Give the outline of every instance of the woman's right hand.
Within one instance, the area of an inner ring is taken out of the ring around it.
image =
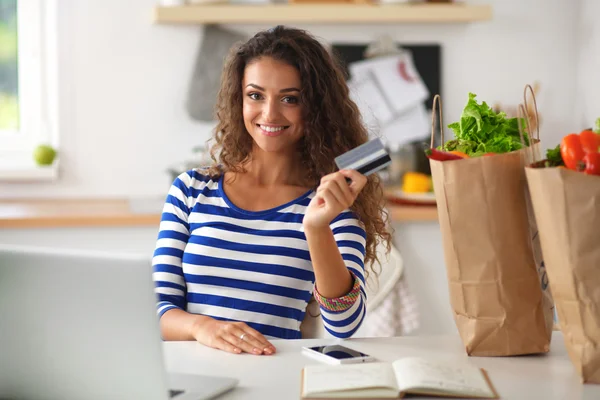
[[[221,321],[210,318],[205,318],[194,325],[193,336],[198,342],[210,347],[237,354],[244,352],[257,355],[270,355],[275,353],[275,347],[259,332],[242,322],[237,322]]]

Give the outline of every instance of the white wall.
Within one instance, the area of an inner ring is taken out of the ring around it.
[[[420,327],[411,334],[420,335],[453,334],[457,333],[450,304],[450,300],[447,275],[445,265],[441,232],[437,222],[394,223],[395,232],[394,243],[401,254],[404,265],[404,272],[409,288],[416,298],[420,320]]]
[[[164,172],[166,167],[189,157],[191,147],[207,140],[212,124],[195,123],[187,117],[184,107],[187,86],[201,34],[200,26],[162,26],[151,24],[151,13],[156,0],[59,0],[60,82],[60,104],[61,180],[55,183],[17,184],[0,184],[0,197],[91,197],[164,196],[171,179]],[[472,2],[493,3],[494,20],[480,23],[435,25],[424,24],[397,26],[387,25],[341,26],[304,25],[313,33],[327,40],[355,42],[367,42],[383,33],[390,33],[396,40],[408,43],[441,43],[443,47],[443,96],[446,124],[458,119],[469,90],[491,103],[498,101],[514,104],[521,101],[523,84],[539,80],[542,84],[538,103],[544,118],[544,140],[549,146],[557,143],[561,136],[572,128],[574,123],[576,58],[575,34],[578,12],[575,0],[481,0]],[[234,28],[249,32],[268,26],[263,25],[245,25]],[[590,31],[595,13],[582,13]],[[594,0],[586,0],[586,7],[597,7]],[[581,66],[591,72],[592,66]]]
[[[600,86],[600,25],[597,18],[600,14],[600,3],[596,0],[581,0],[581,5],[578,24],[578,32],[579,54],[577,68],[577,74],[576,111],[575,112],[578,127],[583,128],[589,127],[594,125],[597,118],[600,118],[600,97],[598,93]]]

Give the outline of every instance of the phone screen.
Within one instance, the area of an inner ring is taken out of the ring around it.
[[[330,345],[326,346],[320,346],[310,347],[310,350],[320,353],[339,360],[346,359],[365,357],[369,357],[369,355],[346,347],[339,345]]]

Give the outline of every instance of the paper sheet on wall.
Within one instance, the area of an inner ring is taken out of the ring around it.
[[[381,88],[382,94],[390,106],[394,114],[400,114],[407,111],[428,98],[429,94],[428,90],[418,72],[414,64],[412,54],[406,50],[398,55],[388,56],[364,60],[350,64],[349,69],[353,80],[361,81],[371,74],[374,79],[377,87]]]
[[[384,96],[382,91],[376,81],[372,72],[368,71],[359,79],[353,79],[348,83],[350,91],[350,97],[357,105],[361,114],[364,123],[370,132],[379,132],[380,128],[393,120],[393,112],[389,103]]]
[[[418,105],[410,109],[399,115],[388,124],[381,128],[381,135],[388,146],[393,147],[411,142],[417,140],[424,139],[428,134],[428,132],[431,128],[430,114],[423,103],[419,103]]]
[[[385,142],[392,147],[405,144],[417,140],[425,138],[431,128],[430,114],[424,104],[420,103],[417,106],[404,112],[398,116],[388,124],[381,128],[381,136],[385,138]]]

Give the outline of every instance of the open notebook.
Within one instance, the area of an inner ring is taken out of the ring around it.
[[[495,399],[499,397],[492,385],[485,371],[469,364],[452,364],[447,362],[431,361],[419,358],[403,358],[390,363],[349,364],[337,366],[308,366],[303,369],[302,388],[302,399],[386,399],[401,398],[408,394],[444,397],[453,397]]]

